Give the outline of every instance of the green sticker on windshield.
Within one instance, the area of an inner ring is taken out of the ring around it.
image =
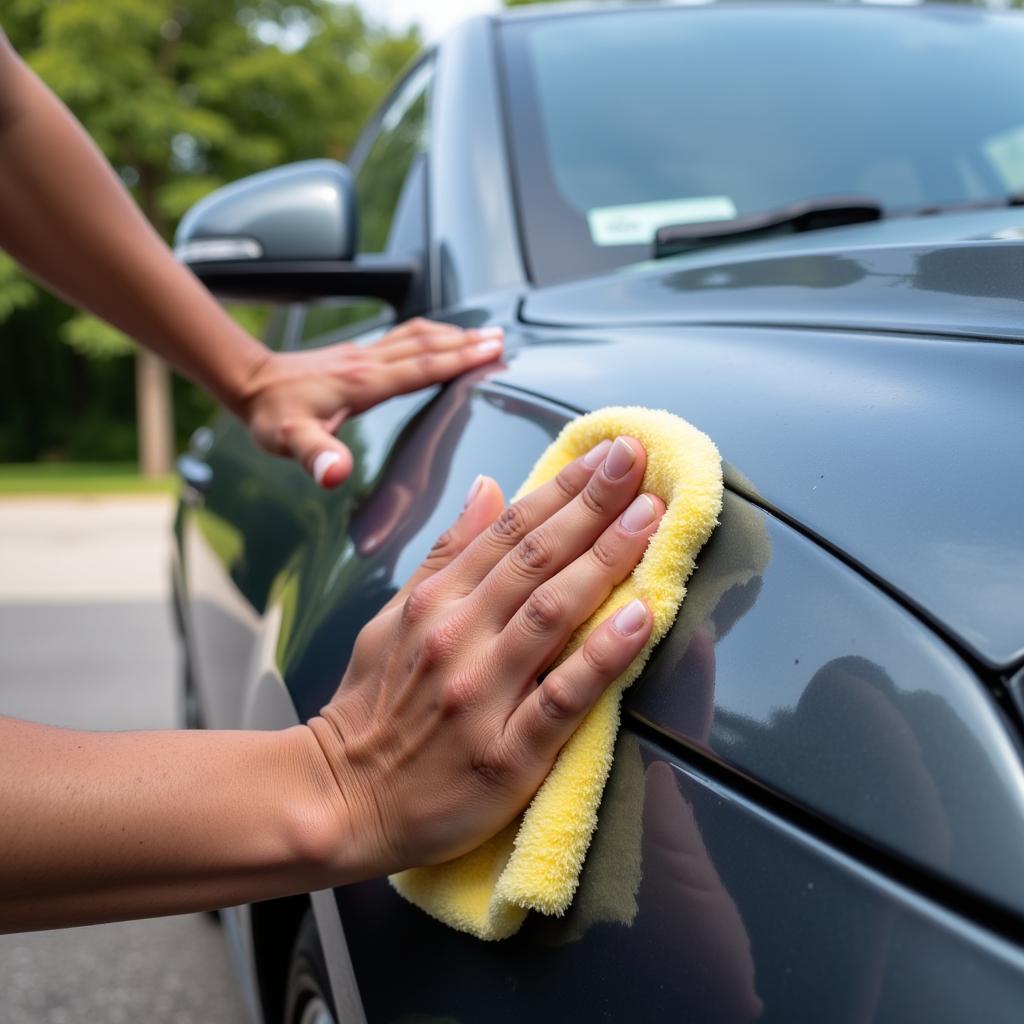
[[[737,212],[734,202],[724,195],[692,198],[594,208],[587,215],[590,232],[595,245],[603,246],[646,244],[653,243],[657,229],[665,226],[735,219]]]

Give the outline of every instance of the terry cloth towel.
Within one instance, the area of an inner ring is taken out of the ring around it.
[[[683,599],[696,555],[718,522],[723,490],[720,456],[709,437],[668,411],[614,406],[591,413],[568,423],[541,457],[516,496],[516,500],[554,477],[560,469],[604,439],[626,434],[639,439],[648,453],[642,489],[663,498],[667,510],[640,563],[587,622],[576,631],[559,660],[569,656],[599,623],[636,596],[645,600],[652,611],[653,628],[650,640],[628,669],[611,685],[562,750],[548,776],[520,818],[478,848],[448,863],[403,871],[389,881],[400,894],[442,922],[485,940],[501,939],[516,933],[530,910],[560,917],[571,903],[597,820],[597,814],[613,757],[622,691],[638,677],[652,650],[671,627]]]

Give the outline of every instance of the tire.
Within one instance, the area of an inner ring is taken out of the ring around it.
[[[313,914],[311,910],[304,915],[293,948],[286,990],[284,1024],[337,1024],[337,1017],[332,998],[325,957],[316,927]]]

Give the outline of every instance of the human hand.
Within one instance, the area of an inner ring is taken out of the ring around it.
[[[500,326],[468,331],[448,324],[417,318],[398,326],[370,345],[344,343],[306,352],[268,354],[248,380],[239,409],[257,443],[274,454],[294,457],[325,488],[335,487],[349,477],[354,463],[350,450],[334,435],[345,420],[397,395],[428,387],[499,358],[503,349],[503,332]]]
[[[309,725],[333,774],[339,834],[328,846],[338,851],[337,874],[352,878],[445,861],[477,846],[511,821],[539,787],[563,745],[604,690],[627,667],[649,638],[652,618],[643,602],[632,602],[598,627],[580,649],[537,681],[562,650],[575,628],[590,616],[639,561],[665,509],[654,495],[636,496],[645,469],[646,453],[634,438],[603,443],[565,468],[556,478],[503,511],[501,489],[489,478],[478,478],[465,509],[408,584],[362,631],[338,693]]]

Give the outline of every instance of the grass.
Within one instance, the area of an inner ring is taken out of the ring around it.
[[[42,495],[65,495],[174,494],[177,489],[177,478],[171,474],[155,478],[141,477],[134,463],[10,463],[0,464],[0,497]]]

